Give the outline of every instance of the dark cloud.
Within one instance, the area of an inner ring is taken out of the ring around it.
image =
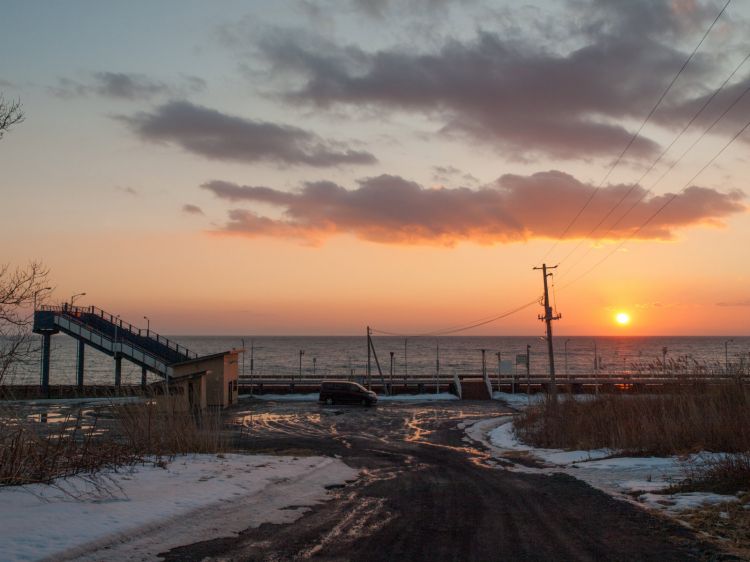
[[[198,206],[191,204],[184,204],[182,208],[183,213],[195,215],[205,215],[204,211]]]
[[[722,302],[718,302],[716,306],[727,307],[746,307],[750,306],[750,298],[745,300],[736,301]]]
[[[129,186],[115,186],[115,190],[122,193],[132,196],[138,196],[139,194],[137,190]]]
[[[433,174],[433,179],[438,182],[447,183],[458,181],[474,184],[478,184],[479,182],[478,178],[469,173],[466,173],[459,169],[450,165],[445,166],[432,166]]]
[[[291,74],[294,79],[277,86],[287,102],[329,108],[340,104],[384,110],[419,111],[439,121],[443,134],[457,135],[488,144],[510,156],[527,158],[540,155],[575,159],[618,154],[627,144],[637,123],[645,117],[689,54],[672,45],[692,45],[721,7],[715,2],[673,2],[665,0],[601,1],[573,1],[569,8],[569,17],[561,18],[557,26],[571,37],[566,44],[574,47],[547,48],[543,38],[482,30],[471,40],[444,39],[439,46],[420,51],[410,43],[372,52],[355,45],[338,45],[303,32],[277,29],[260,37],[258,47],[278,77]],[[701,84],[723,67],[704,50],[695,57],[665,103],[679,103],[694,97]],[[659,146],[644,134],[630,148],[630,156],[641,157],[652,154]],[[375,16],[392,4],[386,0],[360,0],[361,8]]]
[[[459,3],[464,4],[470,3],[469,0],[350,0],[352,7],[356,10],[376,19],[384,19],[388,13],[392,11],[401,12],[405,11],[412,12],[418,12],[427,16],[431,15],[435,12],[444,10],[451,4]]]
[[[310,242],[317,242],[335,233],[348,233],[363,239],[382,243],[451,245],[461,241],[471,241],[483,244],[507,243],[535,238],[556,238],[589,197],[594,187],[558,170],[528,176],[504,175],[492,184],[479,189],[457,188],[429,189],[397,176],[386,175],[360,180],[358,188],[350,190],[329,181],[306,183],[300,191],[291,193],[264,187],[241,186],[227,182],[213,181],[201,186],[219,197],[234,202],[262,203],[280,207],[284,213],[281,218],[266,217],[245,209],[233,209],[221,232],[251,237],[270,236],[303,239]],[[678,228],[700,224],[720,225],[723,218],[744,210],[743,195],[738,192],[724,193],[693,185],[682,193],[644,229],[637,233],[638,239],[670,239]],[[632,186],[619,184],[603,187],[582,217],[567,234],[569,238],[585,237],[599,220]],[[631,236],[672,195],[666,194],[645,198],[606,238],[617,239]],[[644,188],[636,186],[628,201],[632,202],[644,195]]]
[[[705,2],[691,0],[674,2],[670,0],[629,0],[625,2],[618,0],[570,0],[571,8],[584,16],[583,28],[594,34],[624,34],[640,36],[660,36],[679,37],[689,33],[703,32],[708,22],[718,14],[725,2],[720,0],[712,0]]]
[[[68,78],[62,78],[58,79],[58,85],[49,89],[53,95],[66,99],[90,95],[96,95],[113,98],[130,100],[149,99],[159,95],[168,96],[184,96],[205,90],[207,84],[203,79],[193,76],[183,76],[180,82],[172,84],[152,79],[142,74],[111,72],[95,72],[90,81],[86,83],[79,82]]]
[[[684,59],[683,54],[654,42],[611,38],[564,55],[542,52],[506,41],[494,33],[481,32],[474,42],[449,41],[436,53],[419,54],[409,50],[394,50],[368,53],[354,46],[343,48],[306,45],[294,34],[276,34],[262,43],[263,52],[277,68],[297,72],[304,82],[298,89],[285,92],[286,99],[296,103],[313,103],[324,108],[339,103],[426,112],[442,120],[444,132],[463,135],[491,144],[516,155],[540,153],[566,158],[611,154],[626,145],[632,133],[612,121],[645,115],[663,88],[668,73],[674,73]],[[643,155],[654,151],[656,143],[642,137],[634,144],[633,153]]]
[[[251,163],[261,161],[268,161],[283,165],[336,166],[346,164],[371,164],[376,162],[375,157],[368,152],[351,149],[341,143],[323,139],[315,134],[297,127],[247,119],[222,113],[218,111],[184,101],[173,101],[158,107],[151,113],[141,112],[131,116],[119,116],[140,138],[149,141],[175,144],[188,151],[211,159]]]

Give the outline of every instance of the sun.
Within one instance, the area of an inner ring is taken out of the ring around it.
[[[616,313],[615,318],[616,323],[622,326],[626,326],[626,325],[630,324],[631,319],[629,314],[626,312],[620,312]]]

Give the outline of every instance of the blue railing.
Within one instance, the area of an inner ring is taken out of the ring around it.
[[[38,310],[58,313],[73,317],[85,323],[92,324],[101,332],[108,332],[112,330],[119,332],[119,337],[131,340],[137,338],[133,342],[155,354],[166,355],[174,362],[197,358],[198,354],[163,336],[150,330],[139,328],[123,320],[119,317],[94,306],[83,307],[77,306],[71,306],[66,303],[60,306],[42,305]],[[102,322],[96,322],[99,318]],[[114,337],[110,333],[108,337]]]

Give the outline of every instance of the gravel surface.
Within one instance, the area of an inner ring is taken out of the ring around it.
[[[345,463],[361,471],[358,480],[330,491],[331,500],[311,510],[293,524],[280,525],[266,524],[245,531],[235,538],[210,540],[174,549],[161,555],[168,560],[330,560],[375,561],[604,560],[712,560],[733,559],[698,539],[684,527],[609,496],[568,475],[525,474],[502,469],[484,450],[466,445],[459,423],[511,412],[496,402],[465,402],[379,405],[375,408],[323,407],[313,403],[249,403],[233,413],[244,427],[240,444],[248,451],[280,454],[340,456]]]

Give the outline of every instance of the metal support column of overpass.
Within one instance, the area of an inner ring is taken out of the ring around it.
[[[77,353],[77,385],[79,390],[83,388],[84,384],[84,375],[85,345],[83,340],[78,340]]]
[[[42,333],[42,345],[41,368],[41,387],[44,394],[49,394],[49,375],[50,365],[51,343],[51,333],[47,332]]]
[[[115,387],[119,389],[121,385],[122,360],[122,356],[120,354],[116,354],[114,358],[115,362]]]

